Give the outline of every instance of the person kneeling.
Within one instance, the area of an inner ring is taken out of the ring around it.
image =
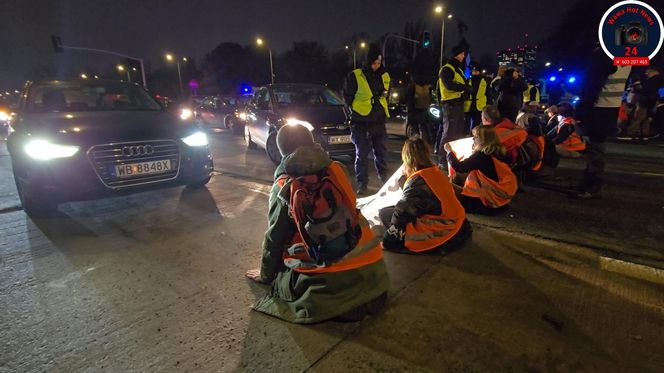
[[[575,131],[574,109],[569,103],[564,103],[559,106],[559,124],[546,135],[552,140],[555,145],[556,151],[560,157],[575,158],[580,158],[582,154],[580,153],[586,149],[586,146],[583,140]]]
[[[455,249],[471,236],[472,228],[466,218],[464,209],[455,195],[454,190],[448,178],[439,167],[433,164],[430,158],[430,150],[428,144],[420,138],[413,138],[406,140],[402,150],[402,158],[404,165],[404,174],[405,180],[402,199],[394,206],[383,209],[378,213],[387,229],[383,239],[383,247],[387,250],[406,253],[419,253],[442,249]]]
[[[517,182],[516,177],[512,171],[505,156],[506,152],[505,147],[500,141],[494,129],[490,126],[478,126],[473,131],[474,144],[473,149],[473,154],[467,159],[460,161],[452,150],[449,144],[445,144],[449,165],[458,173],[467,174],[462,188],[455,185],[455,189],[459,195],[459,200],[467,212],[489,215],[495,215],[504,211],[517,191]]]
[[[277,133],[277,145],[283,158],[275,173],[275,181],[269,196],[268,228],[265,234],[261,269],[247,271],[247,277],[259,283],[272,284],[271,292],[254,304],[254,310],[294,323],[310,324],[332,319],[343,321],[360,321],[365,315],[379,311],[385,304],[389,281],[379,241],[366,220],[356,208],[356,197],[342,164],[332,161],[323,149],[315,143],[309,130],[299,125],[285,125]]]

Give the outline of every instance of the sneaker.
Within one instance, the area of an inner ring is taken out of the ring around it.
[[[360,185],[357,190],[356,193],[358,196],[367,194],[368,188],[367,184],[360,184]]]
[[[585,200],[596,199],[601,199],[601,195],[599,192],[593,193],[585,191],[586,192],[581,192],[575,193],[570,195],[570,198],[575,199]]]

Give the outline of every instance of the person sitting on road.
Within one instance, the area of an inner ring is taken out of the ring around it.
[[[550,131],[547,136],[554,142],[558,156],[570,158],[577,158],[581,157],[581,152],[585,150],[586,146],[582,138],[575,131],[574,109],[570,104],[566,103],[559,104],[559,113],[560,117],[558,126]]]
[[[515,172],[524,172],[525,178],[530,178],[534,176],[536,172],[540,170],[543,164],[546,147],[546,140],[542,128],[542,124],[536,112],[539,105],[534,100],[524,104],[517,119],[517,125],[526,130],[528,135],[526,140],[521,147],[523,151],[519,153],[517,164],[522,165],[521,170],[515,170]]]
[[[383,248],[392,251],[406,253],[418,253],[457,248],[471,236],[472,228],[466,218],[464,209],[458,200],[449,179],[443,171],[431,161],[429,145],[423,139],[415,137],[406,140],[402,149],[402,158],[404,165],[404,174],[405,180],[402,197],[396,206],[388,207],[380,210],[379,215],[383,223],[387,228],[383,240]]]
[[[248,271],[246,275],[250,279],[263,284],[272,284],[271,292],[254,304],[254,310],[294,323],[310,324],[332,319],[343,321],[358,321],[380,310],[385,304],[389,281],[379,240],[370,228],[366,220],[356,208],[356,197],[342,164],[332,161],[323,149],[315,143],[311,131],[300,125],[285,125],[277,133],[277,145],[283,157],[275,172],[275,180],[269,198],[268,225],[264,240],[261,268]],[[314,193],[307,187],[316,188],[319,193]],[[327,219],[322,219],[321,214],[326,215]]]
[[[507,210],[509,204],[516,193],[518,185],[516,177],[507,162],[505,146],[501,143],[493,126],[480,126],[473,129],[473,136],[474,140],[473,153],[470,157],[462,161],[458,160],[457,156],[453,153],[450,145],[446,143],[445,147],[448,152],[448,161],[451,167],[457,172],[456,181],[461,185],[461,174],[467,174],[462,187],[455,185],[455,190],[459,196],[459,200],[467,212],[489,215],[495,215]]]
[[[519,127],[513,122],[510,119],[502,117],[500,112],[496,106],[487,105],[482,112],[482,119],[483,125],[493,126],[500,141],[505,146],[506,152],[506,158],[507,162],[510,166],[515,164],[518,154],[518,148],[521,147],[526,140],[528,135],[525,129]]]
[[[552,105],[545,110],[545,113],[547,117],[547,122],[545,126],[544,127],[543,133],[547,134],[548,133],[553,129],[557,127],[559,123],[558,108],[556,105]]]

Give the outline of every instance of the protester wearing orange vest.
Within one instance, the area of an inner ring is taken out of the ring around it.
[[[451,147],[447,143],[448,161],[451,167],[459,174],[467,174],[463,187],[455,185],[455,189],[459,195],[459,200],[467,212],[490,215],[495,215],[506,210],[517,190],[517,180],[506,161],[505,156],[506,152],[504,145],[500,143],[496,132],[492,126],[480,126],[473,129],[474,151],[472,155],[463,161],[459,161],[456,155],[451,151]]]
[[[497,107],[491,105],[487,105],[482,112],[482,124],[494,127],[497,135],[501,143],[505,146],[506,152],[506,161],[511,166],[516,162],[518,154],[518,148],[522,146],[528,137],[527,131],[525,129],[518,126],[513,122],[510,119],[502,117]]]
[[[455,195],[454,190],[446,174],[437,166],[431,162],[429,145],[421,138],[411,138],[406,141],[402,149],[402,158],[404,165],[404,174],[405,180],[402,199],[395,206],[382,209],[379,214],[383,223],[387,228],[383,240],[383,247],[387,250],[411,254],[429,252],[436,250],[457,248],[471,235],[472,229],[465,216],[465,211]]]
[[[566,103],[563,103],[558,106],[559,112],[559,124],[546,135],[552,140],[556,147],[556,151],[561,157],[576,158],[581,157],[581,152],[587,148],[583,140],[575,131],[574,109],[570,104]]]
[[[259,283],[272,284],[272,290],[254,305],[254,310],[291,322],[306,324],[321,322],[332,318],[348,321],[359,321],[366,315],[376,312],[385,304],[389,281],[379,240],[370,228],[367,221],[355,207],[356,197],[342,164],[332,161],[322,148],[315,143],[309,130],[299,125],[284,125],[277,134],[277,144],[283,158],[275,173],[275,180],[269,198],[268,228],[265,234],[261,267],[247,272],[247,277]],[[343,208],[349,218],[344,222],[357,221],[355,228],[344,229],[333,247],[322,242],[313,251],[313,246],[303,245],[316,239],[305,231],[295,218],[303,212],[293,201],[300,197],[301,189],[294,189],[293,185],[312,178],[320,177],[333,184],[344,200],[336,207]]]

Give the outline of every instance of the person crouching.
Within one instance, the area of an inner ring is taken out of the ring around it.
[[[559,124],[546,135],[554,142],[558,156],[570,158],[581,158],[581,152],[586,149],[586,144],[580,135],[576,133],[575,128],[574,109],[569,103],[563,103],[558,106],[559,110]]]
[[[467,174],[462,187],[455,185],[461,203],[467,212],[489,215],[495,215],[506,210],[517,190],[517,180],[508,163],[505,146],[501,143],[493,126],[484,126],[474,127],[473,132],[474,143],[472,155],[463,161],[459,160],[452,150],[449,144],[445,144],[449,165],[459,174]]]
[[[404,174],[405,180],[402,199],[394,206],[382,209],[379,213],[381,219],[387,228],[383,240],[383,248],[392,251],[406,253],[419,253],[442,249],[451,250],[459,247],[465,240],[471,236],[472,228],[466,218],[464,209],[457,198],[449,179],[438,166],[434,165],[430,158],[430,150],[428,144],[420,138],[411,138],[405,141],[402,151],[402,158],[404,165]]]
[[[332,319],[343,321],[360,321],[365,315],[379,311],[385,304],[389,281],[379,241],[366,220],[356,208],[356,197],[342,164],[332,161],[324,150],[314,142],[311,132],[303,126],[285,125],[277,133],[277,145],[283,158],[275,173],[275,181],[269,195],[268,228],[265,234],[261,268],[247,271],[246,276],[253,281],[272,285],[271,292],[254,304],[254,310],[294,323],[309,324]],[[329,219],[305,220],[309,217],[329,212]]]

